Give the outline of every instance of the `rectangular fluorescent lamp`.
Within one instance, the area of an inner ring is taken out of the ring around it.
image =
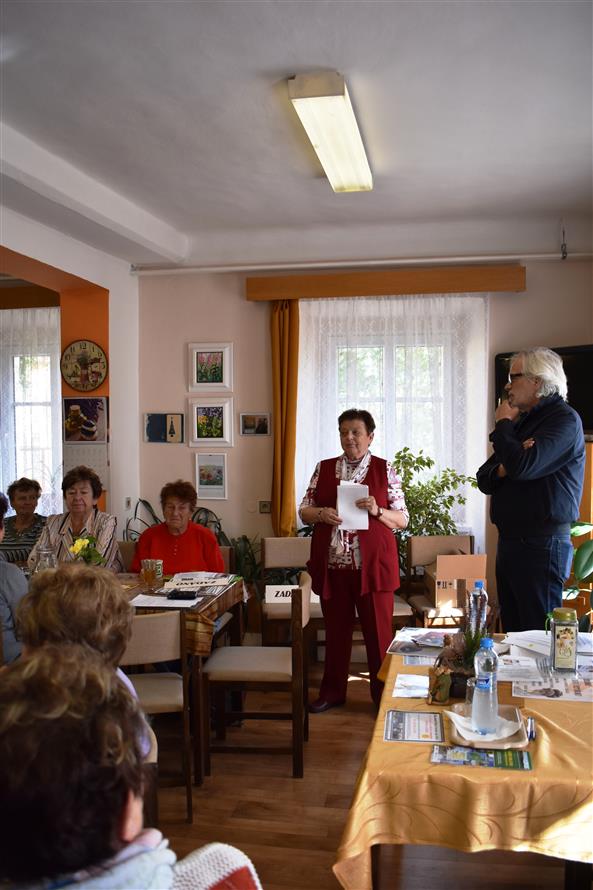
[[[328,178],[334,192],[368,191],[373,189],[372,176],[344,78],[337,72],[322,72],[313,74],[298,75],[288,80],[289,96]]]

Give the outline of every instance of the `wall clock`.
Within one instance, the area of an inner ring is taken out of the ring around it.
[[[63,351],[60,365],[62,377],[69,386],[78,391],[91,391],[96,389],[106,380],[108,367],[106,353],[99,345],[90,340],[82,339],[71,343]]]

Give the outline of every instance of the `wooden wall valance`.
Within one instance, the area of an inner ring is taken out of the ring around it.
[[[423,267],[404,267],[388,269],[315,274],[317,273],[262,277],[247,277],[246,282],[246,300],[251,301],[274,301],[279,300],[385,296],[411,294],[499,292],[515,292],[524,291],[526,287],[526,268],[518,264],[497,264]]]

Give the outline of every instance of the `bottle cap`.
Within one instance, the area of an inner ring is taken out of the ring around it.
[[[567,608],[555,608],[553,611],[553,620],[558,621],[577,621],[577,613],[575,609]]]
[[[476,588],[482,589],[484,585],[484,581],[482,580],[476,580],[474,586]]]
[[[480,644],[481,648],[492,649],[494,644],[493,639],[488,637],[483,637]]]

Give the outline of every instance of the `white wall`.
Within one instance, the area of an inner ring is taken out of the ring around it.
[[[164,483],[180,478],[195,482],[195,456],[197,452],[227,452],[228,500],[199,501],[222,518],[224,531],[229,535],[271,535],[272,529],[269,516],[258,512],[260,500],[269,500],[271,496],[272,462],[273,450],[272,437],[242,437],[239,433],[239,413],[272,412],[271,355],[269,328],[269,305],[265,303],[248,303],[245,299],[244,275],[235,274],[198,274],[142,278],[140,289],[140,412],[184,412],[186,416],[186,444],[140,443],[141,486],[143,495],[160,511],[159,492]],[[189,448],[188,443],[188,399],[197,397],[188,391],[188,344],[193,342],[232,342],[234,351],[234,381],[231,395],[233,399],[234,447]]]
[[[110,255],[97,250],[2,207],[2,244],[9,249],[87,280],[109,290],[110,430],[110,476],[108,509],[117,516],[120,535],[130,512],[124,509],[124,499],[129,496],[134,504],[140,492],[138,414],[138,281],[129,274],[129,264]]]

